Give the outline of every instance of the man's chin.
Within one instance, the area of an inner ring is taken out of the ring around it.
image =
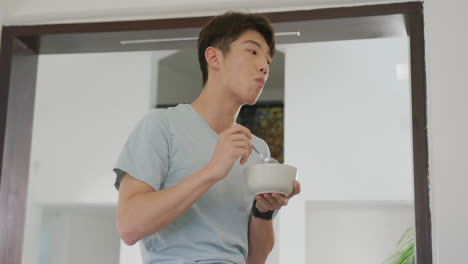
[[[249,105],[253,105],[256,104],[260,96],[260,95],[259,93],[256,97],[252,97],[248,98],[247,103],[245,104]]]
[[[254,98],[256,99],[250,100],[245,104],[249,105],[253,105],[257,103],[258,99],[259,98]]]

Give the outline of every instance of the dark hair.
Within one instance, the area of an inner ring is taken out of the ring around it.
[[[208,79],[208,73],[207,62],[205,56],[205,52],[208,47],[215,47],[220,49],[225,55],[229,50],[230,44],[236,40],[243,33],[248,30],[255,30],[263,36],[270,49],[270,55],[273,59],[275,52],[275,46],[274,31],[268,20],[264,15],[256,13],[251,13],[227,12],[222,15],[215,16],[201,29],[198,40],[198,58],[203,77],[203,85],[205,85]]]

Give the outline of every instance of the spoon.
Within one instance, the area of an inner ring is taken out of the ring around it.
[[[258,151],[256,147],[252,144],[252,148],[260,157],[262,161],[262,163],[271,163],[275,164],[273,163],[279,164],[279,162],[275,159],[272,157],[265,157]]]

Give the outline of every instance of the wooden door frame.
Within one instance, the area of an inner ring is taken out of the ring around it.
[[[202,27],[211,17],[194,17],[192,18],[183,18],[130,21],[22,26],[8,26],[2,28],[2,37],[0,59],[0,210],[0,263],[21,264],[26,209],[35,92],[38,56],[41,52],[41,41],[44,37],[62,34],[75,37],[90,33],[104,34],[110,32],[130,33],[145,30],[178,29]],[[417,263],[432,264],[431,218],[428,187],[428,159],[425,56],[423,10],[423,2],[400,3],[281,12],[265,14],[273,23],[338,18],[402,14],[407,17],[410,46],[410,58],[413,146],[414,176],[414,194],[416,233],[416,251]]]

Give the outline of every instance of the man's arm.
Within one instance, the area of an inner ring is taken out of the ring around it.
[[[166,227],[177,218],[181,215],[215,183],[209,168],[204,168],[177,184],[167,189],[155,192],[151,186],[127,174],[125,174],[121,181],[119,193],[119,200],[117,212],[117,227],[119,235],[126,244],[132,245],[141,239],[157,232]]]
[[[275,240],[272,220],[266,220],[252,216],[252,217],[249,223],[248,238],[249,247],[248,249],[247,264],[257,264],[264,263],[273,248]],[[295,180],[293,184],[293,191],[289,196],[285,197],[277,193],[256,195],[257,199],[255,205],[259,212],[264,213],[269,211],[278,210],[282,207],[287,205],[289,199],[300,193],[300,183]]]
[[[274,235],[273,224],[273,220],[266,220],[252,216],[252,217],[249,223],[248,238],[248,251],[247,264],[252,264],[265,263],[266,259],[273,248],[275,240]]]
[[[212,186],[217,182],[227,176],[232,167],[239,157],[242,157],[240,161],[243,165],[247,160],[251,153],[251,134],[248,129],[240,125],[236,125],[220,134],[213,157],[207,165],[192,175],[188,177],[179,183],[167,189],[156,191],[149,185],[135,178],[128,174],[125,174],[120,183],[117,213],[117,227],[119,235],[126,244],[132,245],[144,237],[151,235],[166,227],[186,211],[191,206]]]

